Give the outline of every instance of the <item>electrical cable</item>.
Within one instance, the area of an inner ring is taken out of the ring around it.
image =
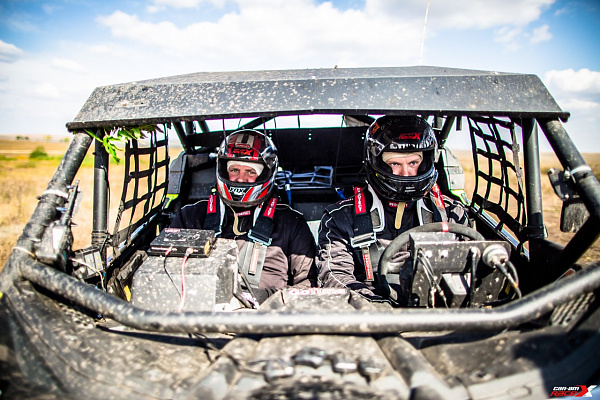
[[[511,273],[512,273],[514,280],[517,286],[519,285],[519,278],[514,265],[510,260],[506,260],[506,264],[509,268]]]
[[[238,293],[237,291],[233,291],[233,295],[243,306],[247,308],[253,309],[255,308],[253,304],[244,297],[243,294]]]
[[[428,280],[430,285],[430,303],[435,309],[435,301],[434,296],[436,292],[439,294],[443,301],[446,308],[448,308],[447,300],[444,292],[437,281],[431,264],[425,255],[422,249],[420,247],[417,252],[417,258],[423,265],[423,269]]]
[[[104,283],[103,274],[104,271],[98,269],[94,266],[82,260],[77,259],[72,257],[68,259],[72,262],[80,264],[85,266],[94,272],[98,274],[100,278],[101,288],[103,291],[107,291]]]
[[[165,251],[163,262],[163,267],[164,271],[171,282],[175,288],[179,296],[181,297],[181,292],[180,292],[178,287],[172,278],[167,268],[167,257],[171,252],[173,250],[173,246],[169,246],[171,247]]]
[[[516,274],[516,270],[514,266],[510,261],[507,260],[503,262],[497,261],[494,263],[494,267],[497,269],[506,277],[513,288],[515,293],[519,299],[522,298],[522,294],[520,288],[519,289],[518,277]],[[512,272],[511,274],[506,268],[507,264]],[[513,277],[513,272],[515,276]]]
[[[182,312],[185,304],[186,293],[185,276],[185,266],[189,257],[193,252],[193,248],[187,248],[183,259],[181,265],[181,282],[182,288],[180,302],[178,307],[177,312]]]

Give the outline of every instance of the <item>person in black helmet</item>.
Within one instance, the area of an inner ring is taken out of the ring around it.
[[[170,226],[176,228],[215,229],[218,237],[236,239],[239,250],[240,264],[251,285],[257,301],[261,303],[280,288],[291,287],[306,288],[316,286],[317,278],[315,265],[316,247],[308,225],[301,214],[284,204],[279,204],[274,191],[274,180],[278,165],[277,151],[272,141],[260,132],[252,130],[241,130],[229,135],[218,149],[216,167],[216,188],[209,198],[184,207],[173,219]]]
[[[321,221],[318,241],[319,247],[317,264],[320,282],[323,287],[346,287],[373,301],[384,301],[385,293],[378,288],[376,272],[379,258],[387,245],[395,238],[411,228],[431,222],[450,222],[469,225],[468,213],[460,204],[441,194],[436,182],[438,174],[434,166],[437,143],[431,126],[421,117],[405,116],[399,117],[385,116],[373,122],[368,129],[365,137],[364,152],[367,186],[354,188],[354,196],[327,207]],[[393,261],[405,265],[400,274],[400,281],[405,283],[411,279],[408,264],[409,253],[405,251],[396,255]],[[406,300],[400,292],[400,306]]]

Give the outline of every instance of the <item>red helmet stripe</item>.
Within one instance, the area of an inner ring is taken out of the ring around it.
[[[218,187],[221,194],[229,200],[232,200],[232,197],[227,187],[223,182],[219,181]]]
[[[262,191],[261,192],[259,196],[258,195],[256,199],[259,199],[265,197],[267,195],[268,191],[264,190]]]
[[[258,199],[259,199],[267,195],[269,191],[264,189],[267,189],[271,184],[272,183],[271,180],[269,180],[263,184],[260,189],[261,190],[260,194],[255,198]]]
[[[244,202],[248,201],[253,193],[254,193],[254,187],[253,187],[249,189],[243,197],[241,201]]]

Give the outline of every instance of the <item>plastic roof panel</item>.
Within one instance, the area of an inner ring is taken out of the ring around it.
[[[387,114],[402,113],[501,115],[568,118],[569,114],[562,111],[537,75],[505,73],[421,66],[419,67],[254,71],[190,74],[100,87],[96,88],[74,120],[66,126],[72,130],[87,127],[128,125],[226,117],[267,116],[301,113]]]

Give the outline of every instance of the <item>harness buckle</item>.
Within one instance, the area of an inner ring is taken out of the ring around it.
[[[356,248],[368,247],[372,244],[376,242],[376,237],[374,232],[372,231],[371,231],[366,233],[356,236],[350,238],[351,247]]]
[[[256,243],[259,243],[266,246],[270,246],[272,239],[271,237],[259,234],[261,233],[259,232],[255,232],[252,228],[248,233],[248,238],[252,240]]]

